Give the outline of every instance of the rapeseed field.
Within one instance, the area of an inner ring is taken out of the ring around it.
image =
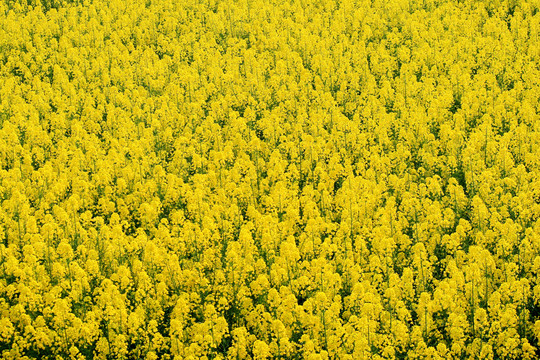
[[[0,5],[0,352],[2,359],[104,359],[312,359],[538,359],[540,351],[540,0],[1,0]]]

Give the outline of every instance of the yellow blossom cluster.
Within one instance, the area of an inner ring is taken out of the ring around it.
[[[535,359],[540,355],[540,0],[4,0],[0,2],[0,352],[2,359],[318,359]]]

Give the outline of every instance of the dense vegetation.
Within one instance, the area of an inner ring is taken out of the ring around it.
[[[540,41],[540,0],[342,0],[114,0],[110,1],[4,0],[0,2],[0,353],[4,359],[527,359],[540,357]]]

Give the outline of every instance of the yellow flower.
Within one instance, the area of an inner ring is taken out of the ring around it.
[[[254,359],[260,360],[267,359],[272,356],[271,355],[270,349],[269,347],[265,342],[260,340],[256,340],[253,345],[253,353]]]

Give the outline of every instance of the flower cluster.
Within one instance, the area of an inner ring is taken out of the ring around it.
[[[531,359],[540,357],[540,2],[536,0],[195,0],[8,0],[0,2],[0,353],[3,359],[462,359]]]

